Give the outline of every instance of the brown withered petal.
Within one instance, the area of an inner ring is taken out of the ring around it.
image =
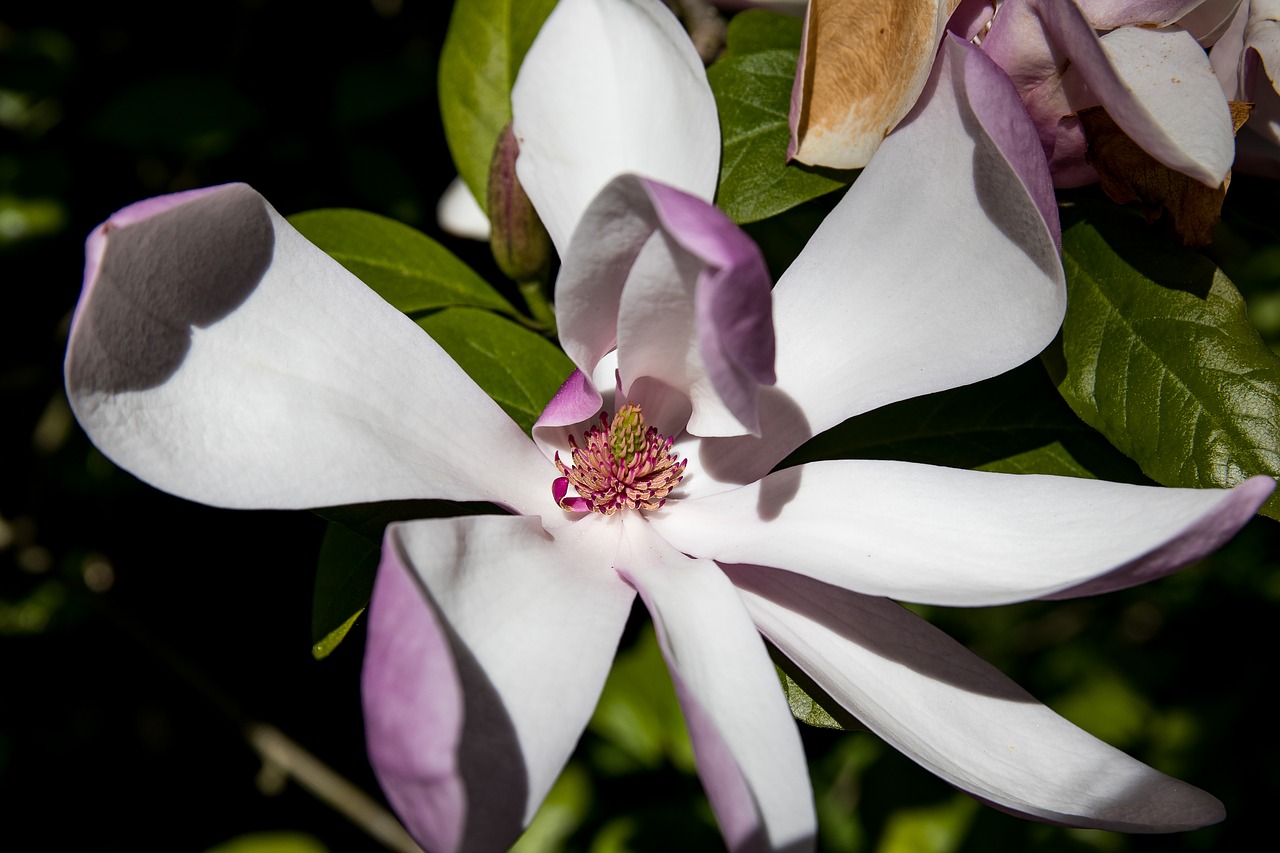
[[[1087,140],[1087,160],[1099,174],[1101,187],[1112,200],[1120,204],[1138,204],[1149,222],[1153,222],[1163,214],[1167,215],[1174,234],[1183,245],[1198,248],[1210,245],[1230,181],[1230,172],[1220,186],[1212,188],[1155,160],[1120,129],[1102,107],[1091,107],[1078,112]],[[1233,101],[1229,104],[1234,131],[1238,131],[1248,117],[1253,104]]]
[[[791,157],[805,164],[847,169],[864,167],[883,139],[910,110],[926,83],[945,23],[960,0],[811,0],[805,20],[805,35],[793,98]]]

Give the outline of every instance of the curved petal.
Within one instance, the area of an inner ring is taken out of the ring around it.
[[[1043,154],[1020,145],[1013,151],[1001,150],[1000,140],[1024,138],[1032,132],[1012,86],[989,72],[977,77],[980,109],[966,96],[968,74],[994,70],[977,49],[948,36],[934,75],[915,113],[892,134],[774,289],[774,322],[777,335],[776,387],[760,392],[761,438],[711,439],[679,451],[700,461],[702,489],[718,482],[746,483],[758,479],[804,440],[856,414],[894,401],[988,378],[1036,355],[1055,335],[1065,310],[1065,281],[1052,230],[1041,213],[1043,176]],[[983,119],[998,116],[1005,125],[988,131]]]
[[[635,593],[611,571],[618,534],[599,525],[575,524],[548,533],[535,518],[479,516],[390,525],[371,603],[362,684],[367,743],[371,763],[387,797],[414,836],[426,849],[435,851],[507,849],[531,819],[571,753],[597,702]]]
[[[845,169],[863,168],[886,137],[911,109],[928,81],[940,38],[959,0],[858,0],[854,2],[827,2],[811,4],[806,11],[799,62],[791,99],[789,157],[806,164]]]
[[[681,552],[722,562],[760,564],[799,573],[858,592],[923,603],[968,606],[994,605],[1043,597],[1094,594],[1162,577],[1214,551],[1244,525],[1275,487],[1270,477],[1256,477],[1231,490],[1146,487],[1067,477],[1001,474],[877,460],[837,460],[798,466],[769,475],[759,483],[710,496],[674,503],[649,517],[656,530]]]
[[[460,177],[455,177],[449,184],[440,198],[436,210],[437,222],[443,231],[455,236],[481,241],[489,240],[491,231],[489,220],[470,190]]]
[[[1234,135],[1227,104],[1206,55],[1193,36],[1184,31],[1125,27],[1099,37],[1073,3],[1044,2],[1033,4],[1049,37],[1072,62],[1063,83],[1070,90],[1073,77],[1088,87],[1088,94],[1068,97],[1073,110],[1101,103],[1122,130],[1159,162],[1214,188],[1221,184],[1230,168],[1234,149]]]
[[[566,352],[584,375],[594,372],[601,359],[616,346],[623,389],[630,394],[638,380],[648,377],[685,395],[693,407],[688,429],[702,434],[739,435],[757,428],[756,402],[758,386],[772,382],[774,349],[769,275],[756,245],[719,210],[694,195],[626,174],[615,179],[591,202],[573,238],[556,286],[557,317]]]
[[[488,500],[528,512],[549,509],[547,485],[554,472],[519,429],[428,335],[297,232],[249,186],[229,185],[145,201],[122,210],[92,233],[87,245],[86,283],[73,322],[65,367],[68,396],[77,418],[95,444],[113,461],[158,488],[202,503],[230,507],[300,508],[406,498]]]
[[[1242,57],[1245,47],[1244,42],[1249,14],[1249,3],[1244,3],[1236,9],[1224,32],[1209,52],[1210,61],[1225,96],[1229,100],[1248,100],[1244,95],[1244,82],[1242,78]]]
[[[617,174],[635,173],[661,181],[711,201],[719,173],[720,138],[717,113],[703,65],[687,35],[670,11],[655,0],[562,0],[548,18],[524,60],[512,92],[513,127],[521,148],[516,172],[563,259],[578,221],[594,196]]]
[[[1211,187],[1219,186],[1229,172],[1234,152],[1234,135],[1228,105],[1203,49],[1188,32],[1179,30],[1159,31],[1133,27],[1116,30],[1098,39],[1110,67],[1100,63],[1090,50],[1085,57],[1073,56],[1072,73],[1078,73],[1115,121],[1140,146],[1159,161]]]
[[[1206,48],[1215,44],[1226,32],[1239,9],[1249,5],[1241,0],[1204,0],[1177,18],[1177,25],[1190,32],[1197,42]]]
[[[687,559],[657,538],[640,516],[631,514],[624,520],[626,535],[618,560],[618,573],[638,590],[651,614],[688,726],[700,774],[729,848],[734,851],[799,851],[811,849],[816,826],[808,771],[796,726],[789,712],[768,654],[731,584],[712,562]]]
[[[1206,5],[1204,0],[1073,0],[1094,29],[1107,30],[1125,26],[1164,27],[1177,21],[1201,5]]]
[[[1209,794],[1152,769],[1086,733],[1041,704],[1007,678],[934,627],[894,603],[825,586],[819,582],[754,567],[726,567],[758,627],[768,639],[869,728],[925,768],[982,800],[1033,818],[1066,825],[1129,832],[1171,832],[1192,829],[1222,820],[1222,804]]]
[[[1246,54],[1242,63],[1242,75],[1245,99],[1255,101],[1255,106],[1247,126],[1274,146],[1280,146],[1280,0],[1255,0],[1250,5],[1250,13],[1245,38]],[[1272,161],[1277,156],[1272,152]]]
[[[587,422],[593,421],[603,409],[603,398],[591,380],[580,369],[575,369],[553,396],[533,426],[532,433],[534,440],[547,458],[552,458],[556,452],[563,452],[569,448],[567,438],[570,432],[580,433]]]

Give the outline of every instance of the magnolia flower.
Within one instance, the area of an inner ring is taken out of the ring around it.
[[[1274,484],[1260,477],[1229,491],[1147,488],[1068,478],[1002,475],[880,461],[829,461],[769,472],[807,437],[880,404],[993,376],[1037,353],[1058,328],[1065,300],[1048,178],[1031,125],[1005,119],[1017,93],[976,48],[950,40],[919,108],[891,137],[772,292],[751,242],[706,202],[718,140],[702,69],[668,13],[648,0],[562,0],[529,53],[514,100],[525,182],[564,257],[556,294],[565,348],[579,367],[548,406],[532,441],[416,326],[298,234],[253,190],[237,184],[152,199],[122,210],[92,233],[66,361],[67,392],[78,420],[107,456],[155,487],[222,507],[306,507],[418,497],[491,502],[511,512],[390,525],[370,609],[363,687],[369,755],[390,802],[428,850],[505,848],[532,818],[586,724],[637,593],[652,615],[689,727],[701,778],[731,849],[807,849],[815,822],[803,754],[761,635],[871,729],[941,777],[1006,810],[1070,825],[1141,831],[1178,831],[1220,819],[1215,798],[1147,767],[1072,726],[890,598],[957,606],[1101,593],[1165,575],[1216,547],[1249,518]],[[646,159],[634,166],[601,142],[620,124]],[[658,97],[621,101],[628,88],[653,86]],[[644,174],[613,177],[618,164]]]
[[[1237,168],[1269,177],[1280,177],[1280,3],[1275,0],[1245,0],[1236,5],[1228,25],[1209,56],[1227,98],[1252,103],[1254,108],[1238,139]]]
[[[863,11],[869,5],[860,0],[811,5],[792,100],[792,156],[806,163],[844,168],[862,167],[887,133],[915,102],[945,27],[967,38],[980,37],[982,48],[1013,81],[1037,129],[1057,187],[1077,186],[1097,179],[1085,158],[1086,140],[1077,112],[1101,104],[1124,132],[1160,162],[1213,188],[1222,184],[1232,163],[1234,144],[1230,114],[1205,53],[1192,33],[1173,25],[1201,4],[1184,0],[1018,0],[950,2],[875,3],[887,25],[862,37],[851,37],[848,21],[880,19]],[[1219,29],[1206,8],[1203,21],[1192,21],[1206,38]],[[910,22],[909,26],[888,26],[890,14]],[[867,61],[868,43],[875,61]]]

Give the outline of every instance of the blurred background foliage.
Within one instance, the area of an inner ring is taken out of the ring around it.
[[[363,627],[321,662],[311,657],[311,589],[325,521],[309,513],[223,512],[162,495],[115,468],[91,447],[70,416],[61,387],[61,358],[82,272],[84,235],[113,211],[144,196],[234,180],[250,182],[287,215],[316,207],[358,207],[399,219],[445,242],[493,284],[503,286],[484,246],[446,238],[434,225],[434,203],[453,175],[436,107],[436,69],[450,4],[393,0],[315,4],[277,0],[187,4],[180,19],[172,4],[9,4],[0,15],[0,610],[0,847],[16,850],[140,850],[293,853],[382,849],[381,843],[299,782],[298,756],[312,756],[379,803],[382,798],[364,757],[358,686]],[[923,613],[1075,722],[1144,761],[1214,792],[1228,807],[1226,823],[1178,836],[1133,837],[1045,826],[1006,816],[954,791],[869,735],[805,728],[825,850],[853,853],[928,853],[1032,849],[1057,851],[1242,850],[1269,836],[1280,773],[1271,702],[1280,600],[1280,536],[1275,522],[1257,518],[1234,542],[1202,564],[1156,584],[1095,599],[971,610],[922,609]],[[721,846],[651,632],[637,619],[588,733],[520,850],[707,850]],[[1272,347],[1280,345],[1280,245],[1275,182],[1236,177],[1212,254],[1248,297],[1253,318]]]

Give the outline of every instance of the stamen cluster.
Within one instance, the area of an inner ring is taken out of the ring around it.
[[[571,435],[569,441],[572,452],[572,465],[566,465],[556,453],[555,464],[564,477],[558,480],[554,490],[561,508],[572,511],[592,511],[611,515],[622,509],[656,510],[663,505],[668,494],[681,482],[688,460],[678,460],[671,449],[674,439],[660,435],[655,427],[646,427],[640,407],[629,403],[616,412],[612,420],[602,412],[599,426],[591,428],[584,434],[581,448]],[[572,486],[579,498],[566,497],[567,486]]]

